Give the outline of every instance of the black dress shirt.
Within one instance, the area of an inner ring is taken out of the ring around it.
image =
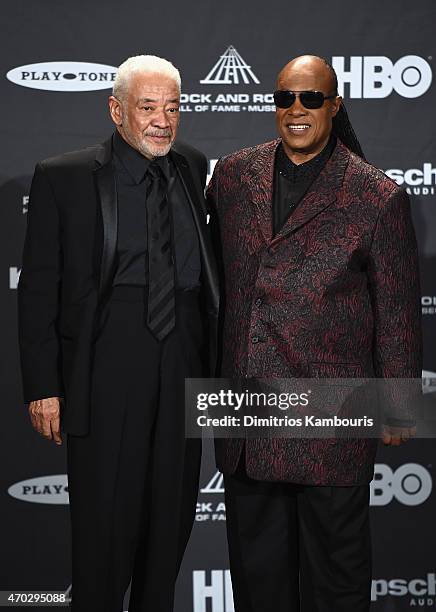
[[[147,254],[146,195],[150,179],[147,170],[151,160],[147,159],[125,141],[117,131],[113,137],[113,162],[117,187],[118,219],[117,253],[118,261],[113,285],[146,285],[148,281],[147,276]],[[186,193],[170,154],[156,159],[167,180],[172,232],[172,245],[176,267],[176,288],[186,290],[200,286],[201,261],[197,234]]]
[[[302,199],[312,184],[319,174],[330,157],[336,144],[336,138],[332,135],[323,150],[316,156],[307,162],[300,164],[293,163],[286,154],[282,144],[279,145],[276,152],[274,176],[273,215],[273,234],[275,235],[279,232],[290,215]]]

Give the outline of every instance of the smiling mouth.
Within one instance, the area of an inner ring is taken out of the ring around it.
[[[308,130],[311,126],[308,124],[287,124],[287,129],[288,129],[293,133],[298,134],[296,133],[301,134]]]
[[[148,137],[153,139],[156,140],[161,140],[159,141],[166,140],[167,140],[171,137],[168,135],[147,135]]]

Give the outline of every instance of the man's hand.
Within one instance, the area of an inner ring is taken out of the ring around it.
[[[416,435],[416,427],[406,428],[408,427],[397,427],[385,425],[384,424],[382,432],[382,440],[385,445],[398,446],[402,443],[407,441]]]
[[[30,402],[29,407],[29,414],[33,426],[41,435],[50,440],[54,440],[57,445],[62,445],[62,440],[60,432],[60,397],[51,397]]]

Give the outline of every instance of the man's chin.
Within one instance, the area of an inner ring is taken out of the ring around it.
[[[167,142],[161,145],[154,143],[144,143],[144,150],[146,150],[150,156],[155,157],[159,157],[164,156],[168,154],[171,148],[172,142]]]

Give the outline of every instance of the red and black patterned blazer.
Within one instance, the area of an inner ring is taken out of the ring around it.
[[[420,297],[417,248],[407,194],[379,170],[352,153],[339,141],[325,167],[278,234],[272,238],[272,201],[275,152],[280,139],[243,150],[218,160],[208,190],[208,200],[213,222],[218,226],[223,263],[224,302],[221,376],[226,377],[349,377],[416,378],[421,376],[422,358],[420,318]],[[246,439],[246,470],[251,478],[318,485],[364,485],[372,479],[377,440],[371,439],[333,440],[297,439]],[[226,474],[235,470],[243,445],[242,440],[216,440],[217,465]]]

